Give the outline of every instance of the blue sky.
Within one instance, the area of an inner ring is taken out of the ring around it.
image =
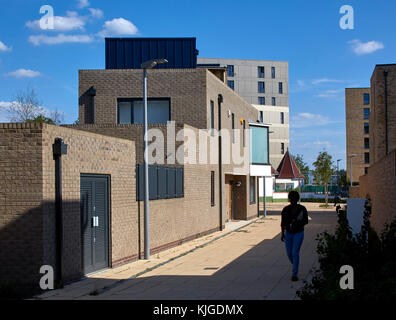
[[[311,165],[320,150],[324,148],[336,159],[342,159],[340,167],[345,168],[345,118],[344,87],[368,86],[374,66],[380,63],[395,63],[396,1],[356,1],[319,0],[291,1],[248,0],[242,1],[207,0],[129,1],[80,0],[62,1],[17,0],[9,1],[0,0],[1,7],[0,20],[0,107],[12,101],[17,90],[24,89],[29,85],[35,88],[46,109],[64,111],[66,123],[74,122],[78,116],[78,69],[104,68],[104,36],[182,37],[196,36],[200,57],[214,57],[277,60],[289,61],[289,85],[291,152],[303,154],[306,161]],[[42,16],[39,12],[41,5],[49,4],[54,8],[55,20],[55,30],[40,30],[38,21]],[[350,4],[354,10],[354,30],[342,30],[338,22],[342,16],[339,12],[341,5]],[[0,121],[5,121],[4,112],[0,112]]]

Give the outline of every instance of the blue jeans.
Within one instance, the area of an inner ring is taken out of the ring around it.
[[[304,237],[304,231],[297,233],[288,233],[286,230],[285,235],[285,242],[287,255],[290,261],[293,265],[292,274],[292,276],[297,276],[298,272],[299,264],[299,254],[300,250]]]

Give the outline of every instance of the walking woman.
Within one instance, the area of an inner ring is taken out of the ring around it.
[[[281,215],[281,241],[285,241],[287,255],[289,259],[293,266],[292,271],[292,281],[298,281],[299,255],[300,249],[303,241],[304,235],[304,227],[308,222],[308,216],[307,209],[303,206],[298,203],[300,196],[297,191],[289,191],[288,197],[290,204],[283,209]]]

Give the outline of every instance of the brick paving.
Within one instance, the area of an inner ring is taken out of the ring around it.
[[[310,278],[312,268],[317,265],[316,244],[315,238],[318,233],[326,230],[330,231],[334,230],[337,218],[334,209],[322,209],[316,204],[307,204],[310,220],[305,232],[305,237],[301,252],[299,282],[291,282],[291,265],[286,256],[284,245],[280,240],[280,210],[285,204],[274,203],[267,206],[269,213],[266,218],[260,218],[249,222],[243,221],[230,223],[226,230],[212,234],[158,254],[149,261],[141,260],[130,264],[91,275],[87,279],[67,286],[63,289],[51,291],[36,298],[41,299],[95,299],[140,300],[144,299],[165,300],[171,299],[184,300],[196,299],[202,300],[234,299],[239,300],[252,299],[256,300],[265,299],[298,299],[296,292],[303,284],[302,280]]]

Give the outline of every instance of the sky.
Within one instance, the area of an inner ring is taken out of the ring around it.
[[[289,61],[290,151],[294,154],[302,154],[306,162],[311,166],[320,151],[325,150],[331,154],[334,160],[341,159],[339,168],[345,168],[345,101],[344,92],[346,87],[369,87],[371,74],[376,64],[395,63],[396,1],[392,0],[344,0],[286,0],[282,1],[256,0],[233,1],[215,0],[122,1],[88,0],[53,1],[27,0],[0,1],[0,122],[8,120],[4,109],[15,97],[16,93],[29,87],[34,87],[44,108],[64,112],[64,123],[73,123],[78,117],[78,69],[103,69],[105,61],[104,40],[105,36],[170,37],[196,37],[200,57],[272,60]],[[40,28],[40,19],[46,14],[39,11],[43,5],[50,5],[54,11],[54,29],[44,30]],[[339,20],[346,14],[339,11],[344,4],[353,7],[353,29],[341,29]]]

